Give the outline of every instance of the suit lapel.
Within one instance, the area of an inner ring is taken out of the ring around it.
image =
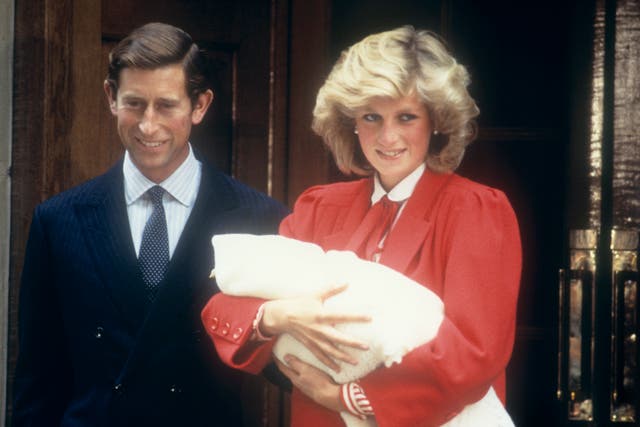
[[[88,249],[92,254],[106,292],[117,309],[133,330],[137,330],[144,317],[145,295],[130,232],[123,187],[122,163],[120,162],[104,175],[96,179],[96,189],[85,203],[79,203],[74,206]]]
[[[431,228],[430,214],[439,195],[454,174],[436,174],[426,170],[414,190],[397,222],[386,239],[384,251],[381,256],[380,262],[400,272],[407,273],[409,265],[422,248],[426,237]]]

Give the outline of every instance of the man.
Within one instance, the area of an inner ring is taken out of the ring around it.
[[[287,210],[280,204],[200,162],[188,142],[192,125],[200,124],[214,96],[206,83],[202,54],[186,32],[168,25],[153,23],[135,30],[111,51],[108,75],[104,87],[112,114],[116,117],[118,133],[126,150],[124,158],[105,174],[56,196],[35,208],[21,282],[19,352],[15,383],[14,420],[15,426],[241,426],[240,376],[220,363],[198,320],[202,308],[217,288],[208,278],[212,265],[211,235],[230,232],[273,233]],[[240,337],[252,331],[232,330],[228,334]]]

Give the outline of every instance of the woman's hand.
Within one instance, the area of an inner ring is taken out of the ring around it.
[[[294,386],[317,403],[327,408],[337,412],[344,411],[340,396],[340,385],[334,382],[329,375],[291,355],[286,355],[285,359],[288,366],[276,359],[275,361],[278,367],[283,374],[290,379]]]
[[[355,365],[357,361],[337,346],[338,344],[364,350],[368,349],[367,345],[335,329],[334,325],[338,323],[355,322],[367,322],[371,320],[369,316],[348,313],[331,312],[322,305],[325,300],[344,291],[348,285],[344,285],[330,289],[317,297],[274,300],[265,303],[263,315],[259,328],[262,334],[274,336],[284,333],[289,333],[304,345],[324,364],[339,373],[339,366],[334,360],[339,360]]]

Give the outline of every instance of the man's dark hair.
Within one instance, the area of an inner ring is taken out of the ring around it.
[[[206,61],[204,54],[193,41],[190,35],[184,31],[171,25],[160,23],[149,23],[132,31],[126,38],[119,42],[109,55],[109,65],[106,80],[116,95],[118,89],[120,73],[123,68],[134,68],[150,70],[169,65],[181,64],[185,73],[186,87],[187,93],[193,104],[199,95],[209,89],[209,82],[207,78]]]

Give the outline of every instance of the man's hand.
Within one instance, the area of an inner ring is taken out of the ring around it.
[[[294,386],[317,403],[336,412],[345,411],[340,398],[340,385],[335,383],[330,376],[311,365],[305,363],[299,359],[291,355],[286,355],[285,359],[288,366],[276,359],[276,363],[281,372],[290,379]]]
[[[266,302],[264,306],[264,313],[259,328],[263,335],[278,335],[284,333],[289,333],[309,349],[317,358],[334,371],[339,372],[339,367],[335,360],[340,360],[355,365],[358,361],[340,349],[337,345],[343,345],[363,350],[369,349],[366,343],[356,340],[336,329],[334,325],[338,323],[357,322],[367,322],[371,320],[369,316],[347,313],[332,312],[324,307],[323,301],[344,291],[348,285],[341,285],[314,297],[274,300]]]

